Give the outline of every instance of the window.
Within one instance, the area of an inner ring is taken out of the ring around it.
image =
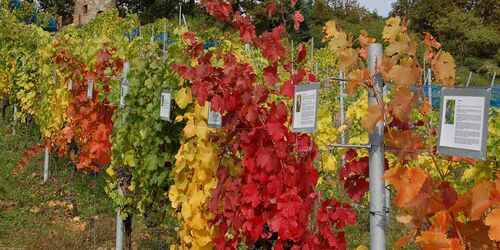
[[[83,14],[87,14],[88,12],[88,5],[84,5],[83,8]]]

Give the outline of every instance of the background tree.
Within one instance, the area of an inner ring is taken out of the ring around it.
[[[73,21],[74,4],[74,0],[38,0],[39,5],[41,10],[49,13],[55,17],[60,16],[62,16],[63,21],[63,25],[71,24]]]
[[[478,0],[474,1],[466,0],[397,0],[392,6],[392,12],[396,15],[405,16],[409,26],[415,33],[429,32],[433,33],[441,41],[445,41],[442,46],[456,56],[458,64],[458,77],[459,82],[464,83],[470,71],[476,72],[486,76],[485,80],[490,77],[495,71],[498,72],[500,63],[500,50],[498,49],[500,44],[500,0]],[[484,81],[475,82],[472,84],[488,84],[491,79]]]

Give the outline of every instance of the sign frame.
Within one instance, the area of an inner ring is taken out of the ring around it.
[[[87,87],[87,98],[88,100],[92,100],[93,98],[93,89],[94,81],[92,80],[88,80],[87,83],[88,84]]]
[[[171,111],[172,93],[173,92],[169,89],[162,89],[160,96],[160,119],[164,121],[170,121]],[[164,94],[169,94],[170,96],[168,106],[168,116],[162,116],[162,111],[164,104],[164,100],[163,98]]]
[[[219,112],[215,112],[211,110],[211,104],[212,103],[208,102],[208,109],[207,126],[210,128],[221,128],[222,126],[222,114]],[[211,114],[213,116],[212,114],[218,114],[218,115],[220,118],[220,125],[219,123],[211,122],[216,118],[211,119]]]
[[[437,150],[437,154],[442,154],[454,156],[458,156],[468,158],[472,158],[484,160],[486,159],[488,132],[489,113],[491,94],[491,89],[489,88],[480,89],[460,88],[443,88],[441,91],[440,103],[439,128]],[[444,105],[445,96],[474,97],[484,97],[484,104],[482,128],[481,143],[481,150],[474,150],[455,147],[441,146],[441,137],[443,122],[445,118],[445,109]]]
[[[320,85],[317,83],[310,83],[306,84],[303,84],[295,85],[294,90],[293,102],[292,119],[292,132],[315,132],[317,128],[318,107],[319,103],[319,93]],[[295,98],[298,92],[310,91],[311,90],[315,90],[316,92],[316,99],[314,119],[314,125],[311,127],[307,127],[295,128],[294,125],[296,117],[295,115],[297,107],[297,103],[296,98]]]

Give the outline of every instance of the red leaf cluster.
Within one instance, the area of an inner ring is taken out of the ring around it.
[[[318,172],[314,167],[313,162],[318,156],[318,149],[311,137],[305,134],[292,133],[285,125],[290,120],[288,107],[281,101],[273,101],[268,98],[270,93],[292,95],[294,85],[300,83],[306,77],[306,72],[302,66],[295,72],[291,72],[291,80],[282,85],[278,93],[273,87],[280,82],[278,67],[281,63],[286,70],[291,62],[282,62],[287,53],[280,39],[286,30],[282,24],[256,38],[251,35],[243,35],[242,26],[246,30],[253,30],[253,25],[238,13],[226,13],[224,8],[218,10],[214,9],[225,5],[217,1],[203,1],[209,13],[219,19],[231,23],[239,30],[242,42],[253,41],[256,48],[261,49],[263,57],[271,61],[263,71],[264,80],[269,84],[269,88],[257,83],[258,78],[251,65],[238,61],[232,52],[217,53],[205,51],[190,54],[192,59],[198,60],[195,67],[185,64],[174,65],[173,69],[180,73],[185,79],[192,83],[191,89],[193,94],[202,106],[206,101],[211,102],[213,109],[220,111],[223,117],[223,133],[213,139],[225,152],[230,164],[222,164],[218,171],[218,186],[213,192],[213,198],[208,208],[216,215],[212,222],[218,229],[218,236],[214,241],[217,249],[236,249],[239,242],[244,241],[248,247],[273,247],[277,249],[344,249],[346,245],[343,233],[338,231],[348,224],[354,223],[355,217],[349,206],[332,199],[322,202],[316,215],[318,219],[317,223],[310,227],[315,201],[319,197],[314,189],[318,179]],[[229,171],[229,166],[240,166],[243,172],[234,176]],[[186,51],[198,51],[198,43],[192,39]],[[212,58],[225,61],[223,67],[219,68],[212,64]],[[220,18],[220,12],[224,12],[224,18]],[[225,19],[232,15],[234,20]],[[296,21],[300,22],[299,14]]]

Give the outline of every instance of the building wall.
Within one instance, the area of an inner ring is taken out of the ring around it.
[[[85,24],[91,21],[98,13],[103,12],[112,8],[115,8],[116,6],[115,0],[75,0],[73,23],[76,25]]]

